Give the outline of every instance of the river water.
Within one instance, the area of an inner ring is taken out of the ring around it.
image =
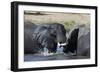
[[[75,59],[73,60],[78,59],[86,59],[90,57],[84,56],[76,56],[75,54],[69,53],[67,54],[63,53],[61,49],[59,49],[58,48],[57,53],[45,56],[42,54],[25,54],[24,56],[24,60],[25,62],[36,61],[44,61],[57,60],[70,60]]]

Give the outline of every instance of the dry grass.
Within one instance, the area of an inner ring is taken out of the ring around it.
[[[42,15],[29,14],[25,14],[24,16],[24,20],[27,21],[29,21],[35,23],[55,23],[55,22],[64,24],[66,28],[70,28],[74,26],[74,25],[78,25],[85,24],[87,26],[91,25],[90,24],[90,14],[76,13],[60,13],[48,12],[44,12],[44,14]]]

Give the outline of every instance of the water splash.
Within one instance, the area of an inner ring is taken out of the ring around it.
[[[61,47],[58,47],[57,50],[56,54],[57,52],[57,54],[62,53],[63,53],[63,49],[65,48]]]

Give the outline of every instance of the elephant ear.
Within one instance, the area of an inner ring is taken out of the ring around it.
[[[75,52],[76,49],[77,51],[77,44],[78,38],[79,28],[77,28],[73,29],[72,31],[70,31],[67,42],[66,49],[64,50],[69,51],[73,53]]]

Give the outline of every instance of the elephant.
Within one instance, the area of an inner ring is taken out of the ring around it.
[[[67,54],[68,52],[72,52],[72,53],[76,52],[77,55],[77,46],[78,38],[79,28],[74,28],[76,29],[71,30],[68,37],[67,43],[64,47],[63,45],[64,49],[63,52]]]
[[[74,54],[71,54],[76,58],[80,57],[78,58],[82,57],[85,58],[89,58],[90,56],[90,30],[84,26],[81,27],[81,26],[77,28],[74,28],[69,34],[68,41],[67,39],[67,43],[64,47],[63,45],[64,49],[63,52],[68,55],[68,54],[72,53]],[[76,56],[77,57],[75,57],[75,56]]]
[[[50,23],[40,24],[36,24],[29,22],[24,22],[24,52],[25,54],[30,53],[34,53],[32,54],[44,52],[44,48],[46,48],[48,51],[48,53],[56,53],[57,48],[57,44],[58,42],[61,43],[65,43],[66,41],[66,31],[63,24],[57,23]]]
[[[85,27],[81,27],[80,30],[79,36],[80,35],[78,38],[78,43],[77,47],[78,51],[77,49],[77,55],[81,56],[85,56],[89,58],[90,56],[90,29]]]
[[[66,34],[66,30],[63,24],[57,23],[47,23],[49,24],[44,24],[44,26],[50,28],[50,30],[51,28],[50,33],[56,37],[56,42],[62,43],[66,43],[66,38],[67,40]]]

